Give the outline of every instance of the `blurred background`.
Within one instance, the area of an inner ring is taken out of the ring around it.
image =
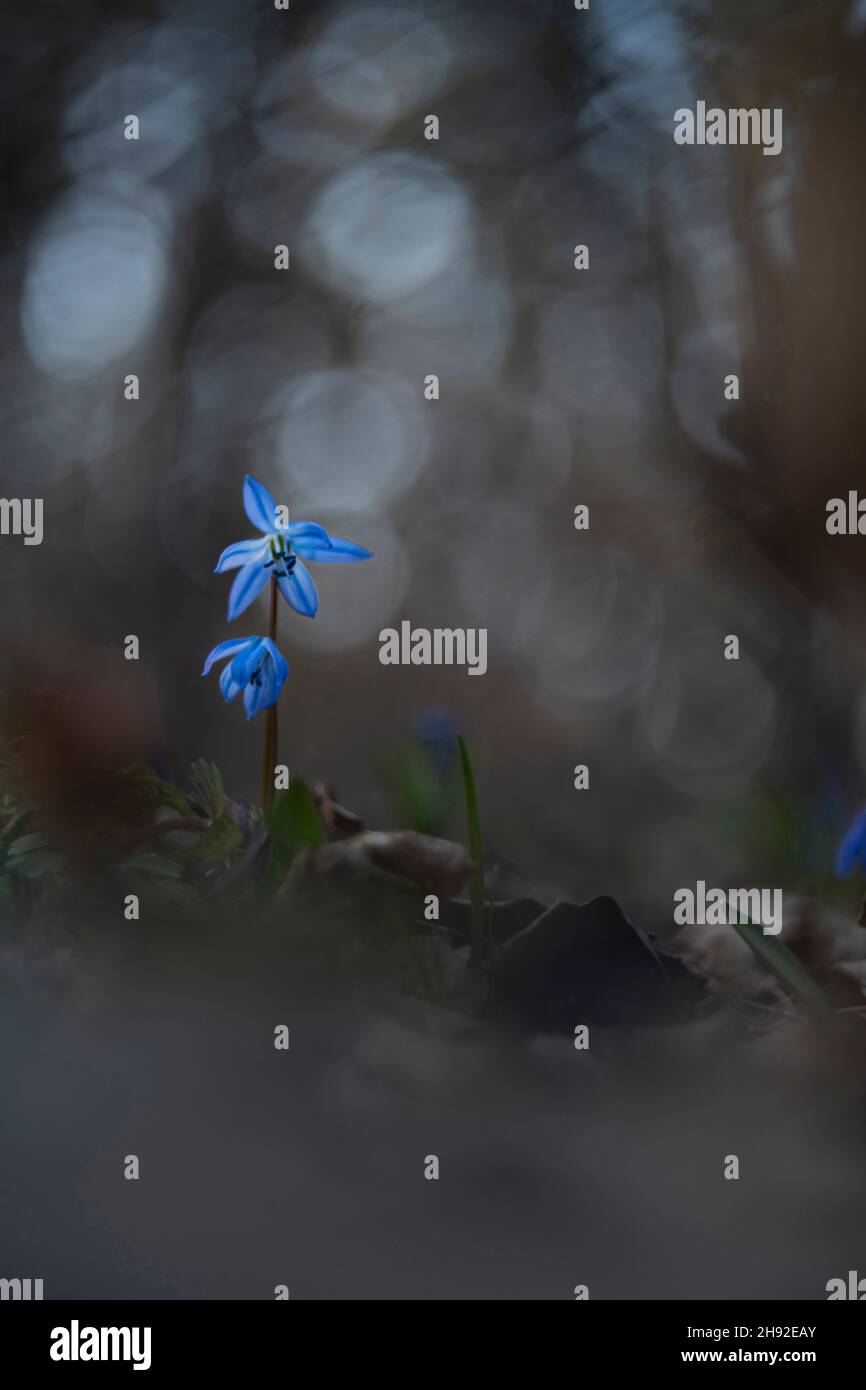
[[[6,688],[67,690],[103,732],[122,708],[136,748],[176,778],[197,755],[216,760],[233,795],[256,795],[259,738],[199,675],[204,654],[227,635],[265,630],[265,598],[230,629],[224,619],[229,580],[211,573],[222,547],[252,533],[241,508],[241,479],[250,471],[292,510],[376,552],[368,565],[317,569],[321,608],[314,622],[282,610],[280,640],[291,666],[282,704],[282,756],[294,773],[334,782],[341,800],[375,826],[399,820],[382,766],[411,738],[421,709],[442,708],[466,731],[476,761],[486,843],[546,899],[612,893],[642,926],[664,928],[676,887],[696,881],[779,884],[788,891],[829,893],[833,845],[862,796],[866,758],[865,551],[859,539],[826,537],[825,502],[858,486],[864,421],[864,58],[866,7],[861,0],[607,0],[580,14],[563,0],[435,0],[395,4],[293,2],[287,14],[260,0],[127,0],[122,4],[7,0],[1,38],[9,69],[2,96],[6,193],[0,266],[2,495],[45,498],[44,545],[3,539],[2,656]],[[673,110],[696,103],[783,108],[784,152],[675,146]],[[378,632],[407,618],[415,625],[488,628],[488,671],[380,666]],[[576,763],[590,765],[591,792],[572,789]],[[123,661],[123,638],[140,637],[141,663]],[[721,659],[726,634],[740,636],[740,661]],[[574,506],[590,506],[590,531],[574,531]],[[741,400],[724,401],[727,374],[740,375]],[[140,400],[123,399],[126,374],[140,376]],[[125,115],[140,117],[140,140],[123,139]],[[424,377],[439,375],[441,399],[424,400]],[[574,270],[576,244],[590,246],[590,270]],[[289,246],[290,270],[274,270],[275,245]],[[423,138],[427,115],[439,117],[439,141]]]
[[[865,0],[595,0],[581,13],[567,0],[293,0],[287,13],[265,0],[5,0],[3,22],[0,404],[2,496],[44,498],[44,544],[1,538],[0,732],[7,743],[46,723],[28,772],[49,803],[111,814],[104,768],[144,758],[181,783],[197,756],[219,763],[232,798],[257,797],[260,735],[199,671],[216,641],[265,629],[264,599],[230,628],[224,616],[230,579],[211,572],[223,547],[252,533],[240,506],[249,471],[292,511],[376,552],[364,566],[315,569],[322,604],[314,622],[281,609],[280,643],[291,665],[281,705],[282,756],[296,776],[326,781],[371,827],[400,827],[420,818],[395,770],[424,737],[441,765],[462,727],[476,768],[487,865],[499,866],[502,891],[582,900],[610,893],[644,930],[668,932],[677,887],[764,884],[856,912],[863,885],[832,878],[834,846],[866,796],[866,540],[826,536],[826,501],[859,486],[864,433],[866,30]],[[315,993],[251,914],[195,934],[171,920],[133,924],[134,967],[112,968],[118,905],[108,886],[102,951],[87,913],[54,955],[3,950],[2,1276],[45,1278],[47,1297],[268,1297],[279,1282],[296,1298],[566,1298],[584,1281],[595,1298],[824,1298],[827,1279],[864,1267],[862,1058],[801,1025],[767,1034],[698,1010],[682,1027],[595,1028],[587,1055],[563,1039],[488,1029],[404,1002],[359,999],[352,983],[326,970]],[[672,113],[696,104],[783,109],[783,152],[675,145]],[[417,627],[488,628],[488,671],[381,666],[378,633],[407,619]],[[422,828],[464,839],[460,797],[444,795]],[[292,1053],[273,1051],[272,1026],[291,1023]],[[141,1156],[142,1182],[121,1179],[124,1154]],[[743,1182],[722,1180],[726,1153],[740,1154]],[[440,1156],[443,1182],[423,1182],[426,1153]],[[574,765],[590,766],[590,791],[574,791]],[[722,659],[727,634],[740,637],[740,661]],[[724,377],[740,376],[740,400],[725,401]],[[141,641],[140,662],[123,659],[128,634]],[[122,138],[128,114],[140,118],[140,140]],[[576,245],[590,246],[590,269],[574,269]],[[579,504],[590,507],[590,531],[573,529]],[[289,247],[290,270],[274,269],[275,246]],[[440,377],[440,400],[424,400],[428,375]]]

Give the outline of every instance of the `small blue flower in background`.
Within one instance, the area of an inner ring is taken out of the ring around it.
[[[866,871],[866,809],[862,809],[854,818],[838,850],[836,860],[836,873],[840,876],[846,876],[857,863]]]
[[[232,657],[221,673],[219,685],[224,699],[231,702],[242,689],[246,716],[250,719],[277,701],[288,674],[287,662],[271,639],[252,636],[247,638],[228,640],[219,644],[208,654],[202,674],[207,676],[216,661]]]
[[[448,772],[457,760],[456,737],[463,727],[464,721],[458,718],[454,712],[446,708],[430,708],[417,711],[412,718],[411,724],[414,736],[430,756],[440,772]]]
[[[313,617],[317,611],[318,597],[314,582],[303,561],[322,563],[350,563],[370,558],[371,552],[349,541],[329,536],[323,527],[311,522],[295,522],[283,527],[277,526],[277,505],[267,489],[248,475],[243,485],[243,502],[248,519],[264,534],[261,538],[237,542],[227,547],[220,556],[215,573],[222,573],[231,569],[239,569],[229,594],[228,619],[232,620],[245,611],[273,576],[286,601],[301,615]]]

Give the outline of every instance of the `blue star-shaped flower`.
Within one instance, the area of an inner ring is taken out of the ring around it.
[[[846,876],[857,863],[861,868],[866,869],[866,809],[862,809],[854,818],[838,850],[836,860],[836,873],[840,876]]]
[[[313,617],[317,611],[318,597],[314,582],[303,561],[322,563],[350,563],[370,558],[371,552],[349,541],[329,536],[324,528],[312,522],[296,522],[283,526],[278,524],[276,503],[267,489],[248,475],[243,486],[244,507],[249,520],[263,533],[262,537],[232,544],[223,551],[216,566],[216,573],[239,569],[228,598],[228,619],[233,620],[246,610],[272,576],[288,603],[301,615]]]
[[[277,701],[288,674],[288,664],[270,638],[252,636],[244,638],[225,641],[217,645],[207,656],[202,674],[207,676],[216,661],[232,657],[221,673],[219,685],[224,699],[231,702],[242,689],[246,716],[250,719]]]

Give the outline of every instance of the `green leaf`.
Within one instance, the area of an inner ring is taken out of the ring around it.
[[[12,813],[9,819],[0,832],[0,841],[10,841],[14,832],[18,830],[28,813],[27,809],[21,809]]]
[[[175,860],[153,852],[144,852],[124,861],[120,866],[120,871],[161,879],[178,880],[184,872],[182,865]]]
[[[225,799],[225,791],[222,777],[216,765],[203,759],[197,759],[191,765],[191,782],[195,799],[209,819],[218,820],[223,814]]]
[[[24,855],[36,850],[49,847],[50,843],[44,835],[38,832],[31,832],[14,840],[9,847],[9,855]]]
[[[735,928],[763,966],[776,976],[780,983],[814,1013],[824,1019],[833,1015],[834,1011],[832,1004],[821,986],[787,946],[776,937],[765,937],[763,932],[750,923],[734,923]]]
[[[200,893],[195,887],[181,879],[181,867],[171,861],[164,861],[164,867],[139,866],[136,859],[124,866],[136,891],[146,897],[149,906],[158,911],[175,908],[185,916],[202,915],[205,910]],[[150,857],[142,855],[139,860]],[[157,860],[161,856],[152,856]]]
[[[47,874],[59,872],[64,866],[65,859],[62,853],[54,849],[47,849],[34,851],[19,858],[9,858],[6,863],[6,869],[9,873],[18,875],[29,880],[34,880],[42,877]]]
[[[199,838],[194,848],[187,852],[187,856],[199,860],[210,860],[225,864],[228,867],[233,857],[243,847],[244,837],[237,823],[230,816],[222,816],[211,825]]]
[[[37,879],[48,873],[58,872],[65,865],[65,855],[49,842],[43,834],[31,833],[16,839],[9,847],[5,862],[6,871],[30,880]]]
[[[325,838],[324,830],[314,802],[303,780],[292,780],[289,787],[276,796],[268,821],[269,834],[267,857],[260,888],[266,893],[273,893],[283,881],[296,854],[304,848],[321,844]]]
[[[395,801],[400,824],[421,833],[437,836],[443,836],[455,803],[459,796],[459,781],[455,776],[443,773],[427,749],[419,746],[411,746],[400,751],[391,761],[384,774]]]
[[[470,962],[479,964],[484,955],[485,945],[484,884],[482,842],[476,790],[472,768],[467,749],[462,735],[457,735],[457,743],[463,780],[466,811],[469,854],[473,862],[473,870],[470,887],[471,909],[471,933]]]
[[[119,866],[119,874],[133,885],[136,891],[147,895],[148,902],[158,911],[175,910],[184,916],[204,918],[205,908],[199,889],[184,880],[184,866],[177,861],[157,853],[146,851],[122,862]]]
[[[173,784],[161,778],[148,765],[139,765],[128,769],[128,775],[131,780],[140,784],[144,790],[148,792],[155,803],[173,808],[185,816],[190,816],[192,812],[188,798]]]

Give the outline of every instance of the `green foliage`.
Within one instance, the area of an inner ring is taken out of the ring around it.
[[[6,873],[30,880],[37,880],[49,873],[56,873],[64,866],[65,856],[44,835],[37,833],[28,833],[4,845],[3,866]]]
[[[179,880],[183,874],[183,866],[174,859],[152,851],[146,851],[124,861],[119,867],[122,873],[127,873],[156,879]]]
[[[193,810],[188,799],[176,786],[158,776],[153,769],[146,765],[139,765],[128,769],[127,776],[132,783],[139,788],[151,804],[169,807],[184,816],[190,816]]]
[[[7,845],[15,838],[16,831],[23,829],[23,824],[27,815],[27,811],[23,809],[17,809],[11,804],[3,807],[6,817],[0,836],[0,847]]]
[[[217,862],[229,867],[236,854],[244,847],[244,837],[236,821],[229,816],[224,815],[216,819],[209,828],[202,833],[194,849],[186,851],[187,857],[193,857],[197,860],[204,860]]]
[[[286,876],[293,860],[300,850],[323,843],[325,835],[321,820],[311,795],[303,781],[293,779],[289,788],[277,794],[268,819],[268,840],[267,857],[260,885],[262,891],[267,895],[274,893]]]
[[[782,985],[814,1014],[825,1019],[834,1013],[833,1005],[820,985],[784,943],[777,938],[765,936],[760,929],[749,923],[735,923],[735,929],[749,946],[762,966],[776,976]]]
[[[196,888],[184,880],[184,867],[176,860],[155,852],[145,851],[121,863],[117,869],[121,881],[132,891],[144,896],[155,910],[175,909],[185,916],[191,917],[203,915],[203,905],[201,897]]]
[[[725,830],[733,841],[743,846],[753,870],[772,879],[802,881],[805,874],[812,880],[830,877],[835,853],[835,830],[823,824],[814,806],[787,799],[769,786],[757,786],[748,795],[730,803],[725,816]]]
[[[306,786],[298,781],[277,799],[267,829],[261,810],[228,799],[218,767],[202,758],[191,764],[189,795],[144,764],[127,768],[116,781],[117,803],[107,804],[112,831],[101,844],[104,871],[157,907],[179,909],[185,914],[203,914],[207,902],[230,887],[234,894],[251,885],[266,853],[262,885],[267,892],[275,892],[299,849],[325,839],[320,819]],[[0,921],[7,901],[29,908],[52,876],[65,869],[62,884],[74,885],[79,865],[41,833],[28,831],[29,809],[18,807],[11,789],[0,786]],[[159,831],[166,819],[191,821],[189,828]],[[84,856],[82,888],[92,872],[92,860]]]
[[[191,765],[190,777],[195,801],[207,817],[217,821],[223,814],[225,802],[225,791],[222,777],[216,765],[203,759],[197,759]]]
[[[468,847],[473,866],[470,891],[471,905],[471,940],[470,959],[473,964],[480,964],[485,952],[484,880],[482,842],[476,790],[472,768],[467,749],[462,735],[457,735],[457,744],[463,781],[467,823]]]
[[[0,909],[4,914],[13,895],[15,880],[36,883],[48,875],[57,873],[64,868],[65,856],[43,833],[25,831],[29,810],[19,805],[12,790],[6,788],[0,797]],[[8,764],[3,764],[0,770],[0,780],[9,776]]]
[[[416,744],[403,749],[391,760],[384,773],[384,779],[393,798],[400,825],[419,832],[435,836],[443,836],[459,798],[459,782],[455,775],[443,770],[424,745]]]

